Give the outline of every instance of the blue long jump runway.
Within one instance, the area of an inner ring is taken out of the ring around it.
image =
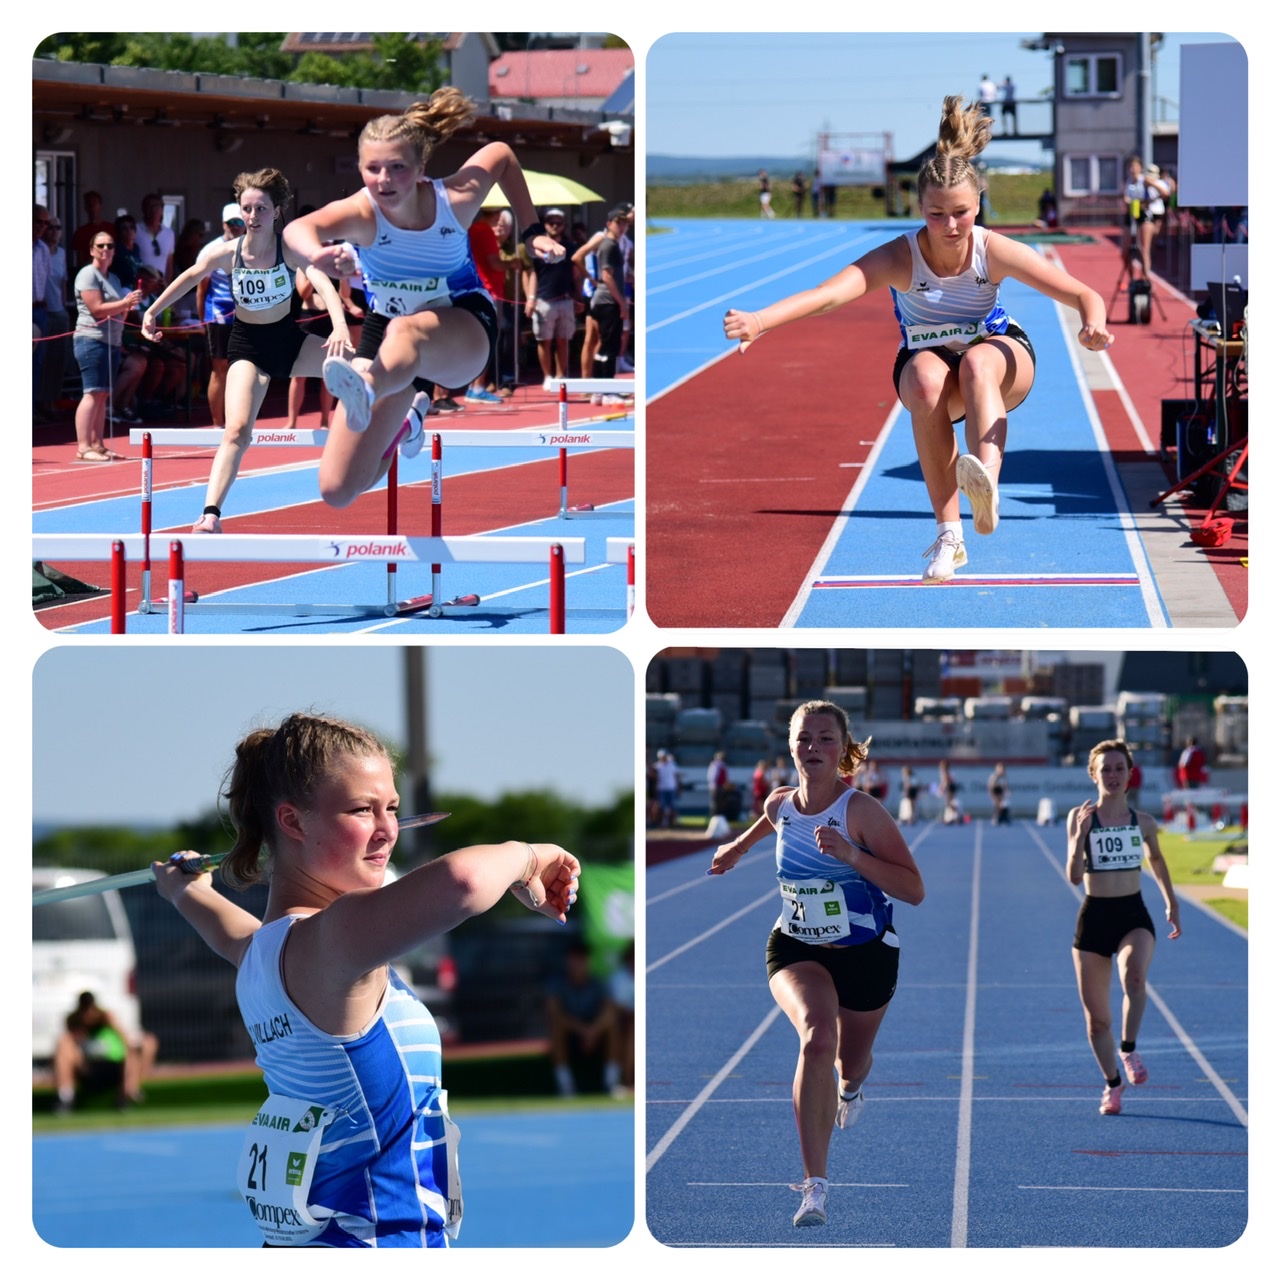
[[[647,1221],[654,1238],[673,1246],[1054,1247],[1223,1247],[1241,1237],[1247,1221],[1247,942],[1242,932],[1183,898],[1183,938],[1169,942],[1155,882],[1143,883],[1158,935],[1139,1047],[1151,1075],[1146,1086],[1125,1089],[1121,1116],[1099,1115],[1102,1081],[1087,1042],[1070,953],[1079,893],[1064,879],[1064,829],[975,824],[907,829],[928,893],[919,908],[894,905],[903,956],[898,989],[877,1039],[865,1110],[855,1127],[833,1134],[828,1173],[831,1186],[827,1227],[800,1231],[791,1226],[801,1172],[791,1104],[797,1037],[768,994],[764,942],[779,909],[770,843],[761,844],[725,877],[706,877],[711,849],[647,870]]]
[[[1035,383],[1027,400],[1012,413],[1000,488],[1000,526],[989,538],[973,534],[967,501],[961,498],[969,562],[950,583],[921,588],[922,555],[937,534],[907,416],[897,403],[881,428],[869,461],[860,471],[815,560],[801,580],[782,624],[795,627],[875,626],[1043,626],[1060,619],[1097,627],[1168,627],[1169,619],[1114,465],[1076,352],[1074,317],[1035,291],[1010,280],[1001,287],[1002,305],[1032,337],[1038,359]],[[647,239],[648,391],[651,402],[736,350],[722,339],[721,320],[728,307],[749,311],[828,278],[870,249],[918,227],[919,223],[745,222],[682,220],[653,224],[666,232]],[[887,291],[850,305],[881,309],[886,325],[894,324]],[[651,458],[648,489],[660,499],[661,478]],[[749,415],[742,430],[749,441]]]
[[[140,1129],[37,1137],[33,1142],[33,1225],[44,1242],[60,1247],[107,1248],[127,1247],[260,1248],[261,1238],[232,1183],[243,1134],[243,1125],[176,1129]],[[607,1247],[623,1241],[634,1224],[634,1116],[629,1108],[464,1115],[460,1153],[465,1209],[458,1247]]]
[[[417,615],[367,617],[260,611],[240,616],[188,609],[184,631],[195,634],[269,634],[290,635],[371,633],[464,635],[545,633],[548,628],[548,571],[540,566],[478,565],[444,566],[441,594],[445,600],[472,593],[481,597],[480,605],[432,619]],[[621,629],[627,618],[627,566],[607,561],[607,539],[635,537],[634,499],[607,504],[590,511],[556,515],[557,495],[548,490],[548,518],[512,526],[494,526],[488,534],[586,538],[586,564],[566,569],[566,632],[603,633]],[[376,606],[387,602],[386,566],[368,562],[313,570],[201,595],[201,602],[263,606],[300,602]],[[242,474],[235,486],[237,516],[283,511],[316,502],[316,461]],[[88,502],[33,514],[34,533],[136,532],[141,501],[137,495]],[[545,449],[450,447],[443,487],[447,504],[450,478],[502,471],[548,458]],[[415,524],[422,526],[431,502],[430,456],[428,450],[400,466],[400,512],[417,509]],[[189,525],[194,485],[154,490],[153,529],[185,530]],[[431,592],[430,569],[402,564],[396,576],[395,599],[404,601]],[[163,597],[170,535],[152,533],[153,596]],[[125,626],[130,634],[164,634],[169,624],[164,607],[150,614],[130,612]],[[69,634],[109,633],[110,617],[66,628]],[[569,449],[569,504],[587,498],[574,492],[572,458],[600,450]],[[634,419],[609,424],[620,430],[632,430]],[[187,587],[199,589],[199,578],[188,570]],[[42,616],[56,628],[55,610]]]

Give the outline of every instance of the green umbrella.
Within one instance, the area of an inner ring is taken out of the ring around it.
[[[578,205],[603,200],[603,196],[574,180],[556,175],[525,170],[524,175],[533,203],[541,208],[559,205]],[[496,184],[484,200],[485,207],[509,207],[509,201]]]

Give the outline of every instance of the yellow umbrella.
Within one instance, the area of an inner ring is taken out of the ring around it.
[[[559,205],[578,205],[603,200],[603,196],[574,180],[556,175],[525,170],[524,175],[533,203],[540,207]],[[509,207],[509,201],[496,184],[485,198],[485,207]]]

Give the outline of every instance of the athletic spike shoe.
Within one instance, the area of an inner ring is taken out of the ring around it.
[[[838,1091],[838,1102],[835,1123],[837,1128],[844,1129],[852,1126],[859,1119],[866,1101],[860,1087],[854,1095],[847,1095],[842,1091]]]
[[[998,507],[998,490],[989,470],[973,454],[962,454],[956,463],[956,477],[959,488],[969,500],[972,508],[974,531],[981,535],[988,535],[994,532],[999,522]]]
[[[211,513],[204,513],[192,526],[192,533],[205,533],[222,534],[222,526],[219,518]]]
[[[1104,1089],[1099,1109],[1101,1115],[1119,1115],[1121,1111],[1121,1097],[1125,1086],[1122,1082],[1114,1086],[1108,1084]]]
[[[348,361],[340,357],[328,357],[322,364],[322,375],[325,386],[343,405],[348,428],[356,433],[362,433],[368,428],[374,396],[372,389]]]
[[[1128,1052],[1121,1051],[1119,1057],[1129,1084],[1136,1086],[1144,1084],[1149,1079],[1149,1074],[1143,1062],[1135,1050]]]
[[[957,570],[968,562],[963,540],[950,530],[946,530],[940,534],[931,546],[927,549],[922,558],[929,558],[929,562],[922,576],[922,582],[926,584],[942,583],[951,579]]]
[[[825,1179],[805,1179],[804,1184],[793,1184],[790,1189],[802,1192],[802,1202],[793,1219],[793,1226],[804,1227],[825,1225],[827,1218],[826,1209],[827,1187]]]
[[[414,397],[403,424],[409,428],[409,435],[399,443],[399,455],[406,460],[415,457],[421,450],[425,439],[424,418],[430,413],[431,397],[425,392],[418,392]]]

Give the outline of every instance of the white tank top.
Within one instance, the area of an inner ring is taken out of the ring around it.
[[[934,347],[961,350],[975,342],[1006,331],[1011,320],[998,301],[999,286],[988,278],[987,229],[976,225],[972,231],[973,240],[970,264],[959,276],[939,277],[928,266],[920,250],[916,232],[905,237],[910,249],[912,261],[912,286],[907,292],[891,288],[895,313],[902,336],[902,345],[914,351]]]

